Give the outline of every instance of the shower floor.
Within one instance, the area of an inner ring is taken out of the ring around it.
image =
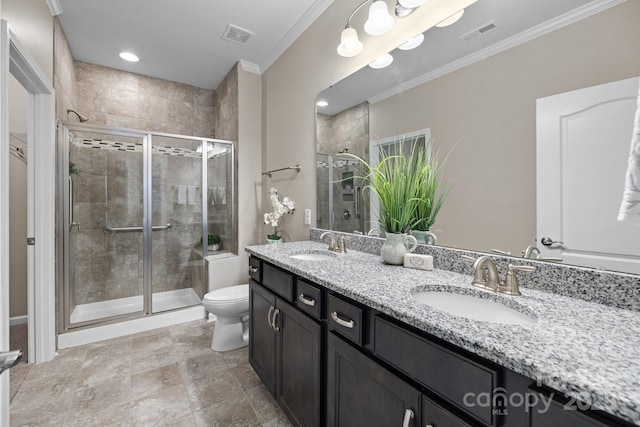
[[[143,295],[117,299],[79,305],[74,308],[69,319],[71,324],[100,319],[115,316],[140,312],[143,310]],[[181,289],[156,293],[152,294],[152,305],[154,314],[155,313],[202,304],[201,299],[192,288]]]

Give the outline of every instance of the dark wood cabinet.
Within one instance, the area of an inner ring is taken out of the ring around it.
[[[391,426],[416,427],[420,425],[421,413],[421,392],[405,382],[332,333],[329,333],[327,343],[328,358],[327,367],[327,426],[351,426],[386,427]]]
[[[323,402],[321,373],[322,365],[322,325],[301,312],[290,303],[277,296],[271,291],[255,281],[250,280],[250,326],[249,362],[270,392],[295,426],[317,427],[322,425],[322,407]],[[285,287],[275,284],[283,293],[287,293]]]
[[[249,362],[271,394],[275,396],[276,374],[276,337],[275,332],[272,326],[272,317],[275,310],[276,299],[275,295],[253,280],[250,280],[249,289],[249,307],[250,311],[249,322]]]
[[[627,423],[601,411],[568,409],[558,393],[534,386],[531,379],[468,352],[353,300],[300,277],[284,269],[252,257],[250,263],[250,333],[249,362],[295,426],[375,427],[400,426],[466,427],[470,426],[503,427],[573,427],[632,426]],[[553,396],[552,404],[542,405],[543,397],[548,401]],[[536,393],[540,393],[537,400],[529,402]]]
[[[276,327],[276,391],[275,396],[277,401],[295,425],[304,426],[321,426],[321,420],[321,358],[322,354],[321,350],[322,328],[320,324],[300,312],[292,306],[278,299],[275,306],[278,312],[275,323]]]

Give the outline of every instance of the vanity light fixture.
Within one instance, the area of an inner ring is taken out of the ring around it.
[[[393,61],[393,57],[390,53],[386,53],[375,60],[369,64],[369,67],[376,69],[381,69],[386,67],[390,65]]]
[[[387,3],[383,0],[375,0],[370,6],[368,19],[364,25],[365,32],[371,35],[381,35],[389,31],[394,26],[394,19],[389,13]]]
[[[139,57],[136,55],[130,52],[122,52],[118,55],[124,60],[130,62],[137,62],[139,61]]]
[[[462,9],[459,11],[435,25],[435,27],[439,27],[439,28],[448,26],[453,24],[459,20],[463,15],[464,13],[464,9]]]
[[[398,49],[403,50],[410,50],[415,48],[421,45],[424,40],[424,35],[425,34],[421,33],[416,36],[402,44],[403,45],[398,46]]]
[[[316,103],[317,108],[318,107],[324,107],[328,106],[328,102],[324,100],[321,100]]]

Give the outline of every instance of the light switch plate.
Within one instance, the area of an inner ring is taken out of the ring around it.
[[[306,225],[310,225],[311,223],[311,209],[304,209],[304,224]]]

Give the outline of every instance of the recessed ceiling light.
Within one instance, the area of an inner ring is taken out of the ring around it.
[[[398,45],[398,49],[403,50],[410,50],[415,48],[421,45],[424,39],[424,35],[425,34],[421,33],[416,36],[399,46]]]
[[[130,52],[121,52],[119,55],[121,59],[131,62],[137,62],[139,61],[139,57],[136,55]]]
[[[369,64],[370,67],[375,69],[379,69],[384,68],[390,65],[393,61],[393,56],[388,53],[386,53],[375,60]]]
[[[324,107],[328,106],[328,102],[323,100],[319,101],[315,104],[319,107]]]

